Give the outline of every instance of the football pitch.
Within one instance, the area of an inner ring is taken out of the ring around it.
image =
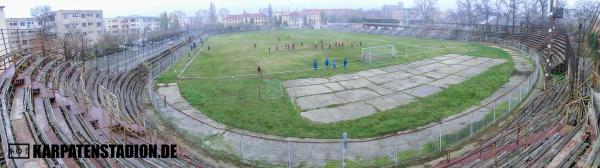
[[[159,83],[178,83],[181,93],[188,102],[211,118],[230,126],[255,132],[291,137],[314,138],[338,138],[341,132],[347,132],[354,138],[376,136],[426,125],[462,111],[477,104],[502,86],[509,78],[513,69],[513,63],[508,54],[502,50],[478,44],[449,41],[427,40],[356,33],[348,33],[319,30],[285,30],[281,31],[250,32],[215,35],[209,38],[200,52],[180,61],[159,77]],[[441,56],[448,54],[456,54],[508,60],[461,83],[453,85],[438,93],[427,97],[419,98],[408,104],[368,116],[351,120],[325,124],[308,121],[300,115],[301,110],[296,106],[282,85],[283,81],[296,79],[329,77],[338,74],[346,74],[371,69],[406,63]],[[396,57],[375,60],[371,63],[361,63],[361,48],[381,46],[393,45]],[[329,66],[325,67],[325,58],[329,58]],[[348,60],[347,69],[343,65],[344,59]],[[334,59],[337,64],[336,68],[331,67]],[[315,59],[318,69],[314,70]],[[257,70],[258,66],[261,70],[260,76]]]

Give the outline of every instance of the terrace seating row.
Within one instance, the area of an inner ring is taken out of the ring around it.
[[[0,124],[4,128],[0,130],[3,149],[7,149],[5,144],[12,143],[25,143],[50,144],[54,143],[77,144],[89,144],[106,143],[111,140],[120,143],[147,143],[150,138],[142,132],[146,129],[141,125],[144,105],[143,98],[147,81],[148,71],[142,65],[128,72],[115,72],[110,74],[88,67],[82,70],[83,65],[67,61],[62,57],[45,57],[38,53],[33,53],[21,57],[12,65],[0,75],[0,113],[1,117]],[[80,167],[182,167],[188,164],[201,164],[198,160],[186,161],[178,159],[143,158],[145,159],[45,159],[40,162],[50,167],[71,167],[75,164]],[[104,116],[111,112],[101,106],[100,91],[99,86],[106,88],[122,101],[117,108],[134,123],[128,123],[121,119],[117,118],[114,125],[110,125]],[[18,160],[11,160],[5,163],[9,167],[22,167],[23,161]],[[25,125],[20,124],[10,117],[23,115]],[[14,127],[21,128],[26,125],[29,129],[25,131],[21,130],[16,137]],[[134,130],[132,134],[121,134],[120,131],[124,128]],[[163,143],[169,143],[169,139],[154,142]],[[31,138],[33,142],[28,142],[27,137]],[[56,113],[57,109],[62,113]],[[5,155],[7,151],[3,150]]]

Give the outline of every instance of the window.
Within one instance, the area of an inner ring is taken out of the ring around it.
[[[86,15],[85,14],[81,14],[81,18],[85,18]]]
[[[102,22],[97,22],[96,25],[97,23],[97,27],[101,27],[102,26]]]
[[[86,15],[89,17],[92,17],[92,14],[90,13]]]
[[[86,27],[86,24],[84,23],[82,23],[81,27]]]
[[[20,22],[20,26],[25,26],[25,22]]]
[[[93,25],[93,23],[89,22],[88,25],[89,26]]]
[[[102,18],[101,14],[96,14],[96,18]]]
[[[17,26],[18,25],[17,22],[12,22],[11,21],[10,26]]]
[[[69,17],[69,14],[65,14],[67,13],[63,14],[63,18],[66,19],[70,18]]]

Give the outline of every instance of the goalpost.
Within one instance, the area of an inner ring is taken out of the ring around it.
[[[382,46],[378,46],[372,47],[362,48],[361,57],[361,62],[366,63],[367,61],[370,65],[373,61],[388,59],[389,58],[395,58],[396,56],[396,51],[394,46],[392,45],[384,45]]]

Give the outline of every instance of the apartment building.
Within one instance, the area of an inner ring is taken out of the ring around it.
[[[104,27],[107,33],[116,34],[141,34],[154,31],[158,31],[160,28],[158,18],[154,17],[140,16],[135,15],[133,16],[123,16],[112,18],[108,18],[104,19]]]
[[[48,14],[48,32],[56,34],[57,37],[70,39],[82,42],[85,46],[90,46],[94,44],[99,41],[102,37],[103,29],[103,14],[102,10],[60,10],[56,11],[53,11]]]
[[[11,49],[16,49],[31,48],[36,40],[39,39],[40,31],[42,27],[42,23],[34,18],[5,18],[5,24],[3,32],[3,37],[7,43],[6,47],[8,47]]]
[[[268,17],[265,15],[261,13],[256,13],[258,14],[250,14],[232,15],[222,16],[222,22],[224,26],[229,27],[233,27],[246,24],[251,24],[261,26],[268,24]]]
[[[282,23],[285,23],[286,26],[292,28],[300,28],[303,26],[304,22],[304,15],[301,14],[303,13],[297,12],[283,12],[277,14],[281,19]]]

